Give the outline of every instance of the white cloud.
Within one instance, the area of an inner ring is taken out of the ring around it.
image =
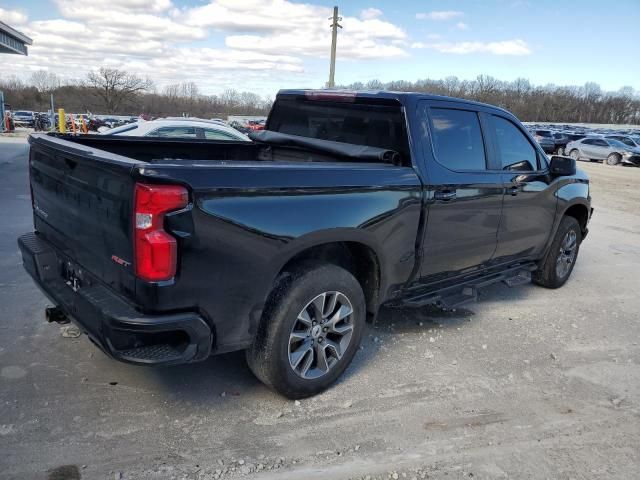
[[[466,23],[462,22],[458,22],[456,25],[456,28],[460,30],[468,30],[469,28],[469,27]]]
[[[226,37],[225,44],[232,49],[276,52],[292,55],[319,57],[328,57],[330,41],[328,17],[332,16],[332,9],[315,5],[293,3],[287,0],[248,0],[244,3],[233,0],[217,0],[204,6],[184,11],[179,17],[187,24],[203,27],[209,27],[237,33]],[[360,13],[362,18],[350,17],[343,17],[341,24],[344,28],[340,31],[338,41],[340,59],[385,58],[407,56],[406,50],[392,42],[406,39],[406,33],[399,27],[389,22],[377,18],[382,12],[376,9],[368,9]]]
[[[286,86],[319,81],[305,67],[305,59],[327,57],[329,53],[331,8],[308,3],[302,4],[284,0],[212,0],[195,7],[178,7],[169,0],[93,0],[88,3],[75,0],[54,0],[61,18],[28,22],[27,16],[15,11],[0,10],[0,17],[9,19],[35,40],[28,57],[11,57],[8,62],[3,61],[1,76],[14,74],[25,77],[37,69],[45,69],[67,78],[83,78],[89,70],[105,66],[127,70],[142,76],[150,76],[159,86],[184,80],[199,82],[203,92],[213,92],[230,87],[274,92],[274,87],[264,85]],[[382,11],[368,7],[357,16],[344,16],[338,39],[338,52],[340,60],[390,58],[407,56],[407,35],[401,27],[381,19]],[[206,41],[213,35],[222,36],[224,44],[220,46]]]
[[[9,25],[10,26],[15,27],[23,25],[27,22],[27,15],[18,10],[11,10],[0,7],[0,20]]]
[[[460,54],[460,55],[476,53],[482,53],[496,55],[504,55],[519,56],[528,55],[532,53],[530,48],[525,41],[519,39],[509,40],[494,42],[465,42],[443,43],[430,43],[416,42],[410,46],[415,49],[431,49],[443,53]]]
[[[376,8],[367,8],[363,10],[362,10],[360,14],[360,18],[364,20],[369,20],[381,17],[383,13],[382,11]]]
[[[442,21],[449,20],[463,16],[463,12],[457,11],[448,10],[446,11],[434,11],[423,13],[417,13],[415,17],[419,20],[429,20]]]

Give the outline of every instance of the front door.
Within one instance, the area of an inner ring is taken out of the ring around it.
[[[487,263],[493,255],[497,244],[497,231],[500,220],[504,187],[501,172],[490,172],[487,167],[487,152],[479,113],[469,106],[445,101],[424,101],[419,109],[423,125],[423,150],[428,178],[425,186],[428,214],[423,240],[423,259],[421,267],[421,282],[430,283],[462,273],[470,273]]]
[[[490,163],[496,168],[501,169],[505,192],[501,219],[498,231],[498,243],[493,263],[502,263],[517,259],[530,258],[538,258],[542,253],[553,227],[557,202],[548,169],[546,156],[527,136],[519,125],[511,119],[498,113],[487,113],[485,117],[488,132],[492,137],[494,147],[491,154],[494,157]]]

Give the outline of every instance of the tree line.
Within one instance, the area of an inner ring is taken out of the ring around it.
[[[71,113],[85,113],[139,116],[145,114],[155,117],[184,115],[205,118],[225,117],[229,115],[264,115],[269,112],[273,99],[262,97],[252,92],[243,92],[232,89],[228,89],[217,95],[203,95],[195,82],[186,82],[168,85],[161,89],[157,88],[153,81],[118,69],[102,68],[95,72],[90,72],[85,79],[66,81],[54,74],[43,70],[34,72],[28,80],[24,81],[16,77],[0,78],[0,90],[4,92],[5,102],[15,110],[47,111],[50,107],[50,95],[54,96],[55,108],[62,108]]]
[[[158,89],[152,80],[116,69],[102,68],[98,71],[91,72],[82,80],[64,81],[54,74],[44,71],[35,71],[27,82],[13,77],[0,80],[0,90],[4,91],[5,101],[15,109],[46,111],[49,107],[50,94],[54,95],[56,106],[64,107],[69,112],[90,112],[104,114],[167,116],[184,115],[210,118],[236,114],[255,115],[267,114],[273,99],[262,97],[252,92],[240,92],[231,88],[217,95],[203,95],[195,82],[177,83]],[[413,82],[401,80],[388,82],[373,80],[366,83],[354,83],[337,87],[351,90],[380,89],[421,92],[463,98],[500,106],[512,112],[523,121],[585,123],[640,124],[640,94],[628,86],[614,92],[606,92],[596,83],[589,82],[581,86],[532,85],[527,79],[519,78],[513,81],[503,81],[487,75],[480,75],[472,80],[461,80],[454,76],[443,79],[424,79]]]

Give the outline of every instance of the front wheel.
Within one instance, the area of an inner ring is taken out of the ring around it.
[[[579,151],[576,149],[572,149],[570,153],[570,157],[575,160],[579,160],[580,154],[579,156]]]
[[[609,166],[614,166],[619,164],[621,160],[621,156],[620,155],[616,153],[611,153],[603,162],[603,164]]]
[[[246,354],[249,367],[263,383],[289,398],[302,398],[314,395],[326,389],[341,375],[351,362],[359,346],[365,325],[366,311],[364,294],[360,285],[351,273],[341,267],[329,265],[304,265],[287,274],[276,287],[264,314],[254,342]]]
[[[579,222],[573,217],[565,216],[561,221],[549,251],[537,271],[534,272],[533,281],[539,285],[549,288],[559,288],[567,281],[570,276],[575,265],[582,237],[582,233]]]

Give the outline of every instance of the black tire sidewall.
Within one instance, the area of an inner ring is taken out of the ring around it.
[[[565,284],[568,279],[570,278],[578,257],[582,236],[580,225],[574,217],[565,216],[561,221],[544,264],[540,277],[536,283],[551,288],[558,288]],[[576,234],[576,253],[573,261],[567,274],[561,278],[557,276],[556,267],[556,262],[559,254],[560,246],[565,236],[570,230],[574,230]]]
[[[366,314],[365,298],[359,283],[346,269],[333,265],[325,265],[317,267],[309,267],[291,276],[284,291],[275,301],[268,314],[263,320],[266,324],[262,334],[266,336],[264,346],[269,349],[269,364],[264,366],[264,372],[268,378],[268,384],[284,395],[290,398],[303,398],[319,393],[333,384],[349,365],[359,347],[365,326]],[[327,291],[338,291],[347,296],[353,308],[352,321],[354,329],[349,346],[340,361],[325,375],[316,379],[303,379],[291,369],[288,356],[289,336],[298,315],[307,304],[318,295]]]

